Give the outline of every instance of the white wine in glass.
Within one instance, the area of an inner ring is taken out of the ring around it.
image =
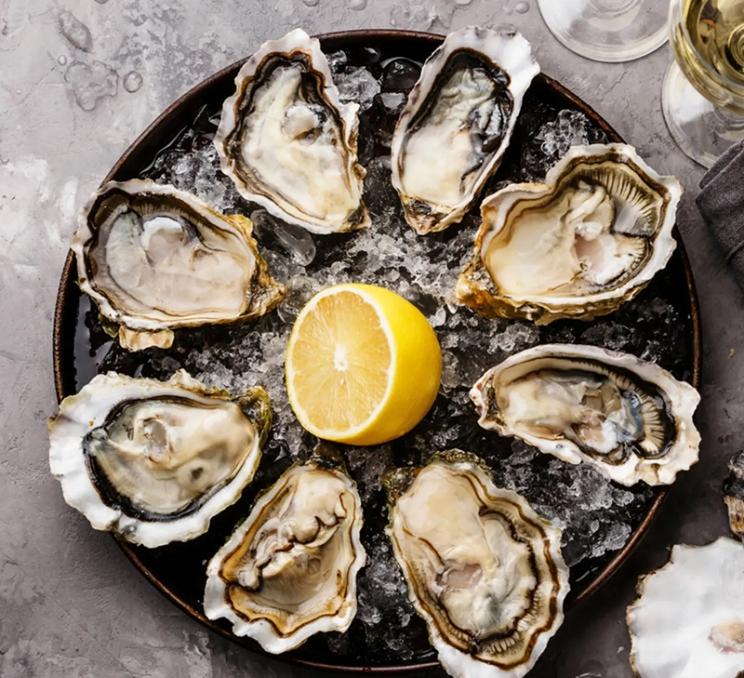
[[[655,50],[667,41],[668,0],[536,0],[547,27],[566,47],[581,55],[594,60],[609,62],[623,62],[639,58]]]
[[[665,78],[662,100],[666,122],[675,140],[687,155],[706,167],[710,167],[716,159],[733,144],[744,138],[744,0],[672,0],[670,14],[671,39],[676,60],[670,67]]]

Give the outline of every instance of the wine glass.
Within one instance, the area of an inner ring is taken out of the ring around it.
[[[580,55],[597,61],[614,62],[628,61],[642,57],[659,48],[667,39],[668,0],[536,0],[545,22],[555,37],[567,47]]]
[[[665,77],[662,94],[662,107],[667,125],[675,141],[688,156],[705,167],[710,167],[721,154],[744,137],[744,0],[672,0],[670,11],[671,39],[676,61],[671,64]]]

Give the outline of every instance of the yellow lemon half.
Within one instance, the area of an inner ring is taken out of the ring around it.
[[[363,284],[342,284],[325,289],[311,299],[297,317],[288,343],[285,367],[286,384],[290,404],[303,427],[320,438],[357,445],[375,445],[398,437],[409,431],[424,417],[436,398],[441,376],[441,351],[435,334],[424,315],[412,304],[394,292],[378,286]]]

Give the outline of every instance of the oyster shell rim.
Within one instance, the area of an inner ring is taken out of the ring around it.
[[[119,332],[119,343],[128,350],[139,350],[127,336],[152,335],[156,341],[148,344],[168,348],[172,345],[175,329],[237,323],[251,320],[268,313],[281,303],[286,293],[286,286],[271,276],[267,262],[260,254],[257,241],[252,234],[252,221],[241,214],[228,215],[218,211],[192,193],[177,188],[170,184],[162,184],[149,179],[131,179],[122,181],[112,180],[106,181],[93,192],[81,209],[78,219],[78,226],[72,237],[70,249],[74,255],[78,286],[95,304],[99,314],[109,325],[116,326]],[[255,269],[251,281],[251,292],[255,286],[266,293],[266,305],[257,309],[250,303],[242,315],[220,319],[206,319],[175,317],[171,320],[162,321],[140,317],[118,310],[113,302],[93,284],[87,268],[89,246],[97,234],[98,226],[91,228],[91,212],[98,202],[111,191],[120,191],[126,195],[151,194],[157,196],[174,196],[210,224],[220,220],[222,226],[231,228],[246,245],[254,257]]]
[[[565,618],[564,603],[570,591],[570,570],[563,557],[561,545],[562,529],[550,520],[538,513],[524,496],[513,490],[498,487],[494,481],[492,472],[478,456],[458,448],[436,452],[421,466],[397,468],[393,470],[412,474],[406,488],[387,488],[389,503],[389,518],[385,532],[391,544],[394,556],[406,583],[407,596],[419,617],[425,622],[430,644],[436,652],[443,669],[442,654],[449,654],[453,662],[461,662],[461,672],[452,672],[450,661],[445,671],[456,678],[494,678],[499,675],[505,678],[522,678],[529,673],[545,650],[551,638],[558,632]],[[448,641],[433,617],[420,602],[408,574],[408,569],[394,535],[393,525],[395,508],[399,499],[408,492],[422,470],[437,463],[473,474],[482,485],[483,490],[488,497],[495,500],[504,499],[516,505],[522,513],[544,529],[548,553],[555,568],[556,577],[555,614],[549,626],[537,632],[524,663],[503,668],[495,664],[484,662],[457,648]]]
[[[630,638],[630,645],[628,657],[631,670],[635,678],[644,678],[638,667],[636,649],[636,634],[632,631],[632,626],[635,620],[648,584],[655,575],[663,573],[673,568],[675,564],[674,558],[677,553],[688,553],[718,546],[720,544],[732,543],[734,548],[741,549],[743,545],[730,536],[721,535],[703,544],[696,544],[683,543],[673,544],[669,552],[669,556],[664,564],[644,574],[639,575],[634,587],[635,599],[627,605],[624,616],[627,630]]]
[[[497,170],[509,146],[524,97],[533,79],[542,71],[532,51],[532,44],[518,31],[501,30],[473,25],[468,25],[455,31],[449,32],[425,61],[417,82],[408,94],[406,102],[395,125],[390,151],[391,171],[391,182],[398,195],[406,222],[420,235],[442,231],[459,222],[477,199],[488,180]],[[402,150],[403,138],[409,124],[425,103],[440,73],[454,53],[470,49],[483,57],[509,75],[509,90],[513,95],[513,109],[509,117],[507,128],[497,149],[482,169],[470,192],[464,196],[461,202],[438,220],[435,227],[419,227],[406,209],[406,195],[402,184],[399,157]],[[482,44],[483,39],[513,40],[515,49],[526,50],[526,61],[519,70],[508,70],[498,64],[483,50],[473,48],[472,44]]]
[[[289,467],[270,485],[257,496],[248,515],[239,522],[225,542],[209,559],[206,569],[207,576],[204,590],[202,607],[206,618],[212,621],[226,619],[231,625],[230,633],[235,636],[251,638],[267,652],[276,655],[298,648],[316,633],[346,632],[356,616],[358,606],[357,589],[357,577],[360,570],[367,564],[367,554],[361,540],[361,532],[364,522],[363,507],[356,483],[346,471],[321,463],[312,458],[303,462],[296,462]],[[306,470],[321,470],[341,479],[352,496],[357,510],[350,526],[350,539],[355,550],[354,557],[347,571],[347,588],[343,604],[343,614],[324,614],[302,625],[294,632],[285,636],[278,635],[277,630],[270,621],[262,618],[251,621],[235,612],[224,597],[227,587],[220,574],[220,566],[225,557],[236,550],[263,509],[268,506],[282,488],[282,480],[286,481],[290,475]]]
[[[478,425],[487,430],[494,430],[501,436],[517,438],[545,453],[571,464],[587,463],[611,480],[627,487],[634,485],[641,481],[652,487],[669,486],[676,480],[677,473],[688,470],[698,461],[701,436],[693,420],[693,415],[701,401],[701,395],[695,387],[685,381],[679,380],[658,364],[643,360],[635,355],[586,344],[567,344],[554,343],[537,345],[514,354],[488,370],[477,380],[468,393],[479,415]],[[523,435],[511,432],[508,427],[490,418],[486,392],[495,376],[501,372],[521,363],[537,358],[550,356],[579,359],[590,358],[601,364],[622,367],[660,387],[669,398],[675,420],[676,438],[671,447],[682,447],[681,455],[676,464],[666,461],[662,463],[640,459],[634,455],[624,464],[615,466],[602,463],[583,453],[574,442],[561,437],[555,441],[527,434]],[[649,469],[656,472],[657,482],[650,482],[640,469]],[[626,482],[627,476],[617,471],[629,466],[631,482]],[[630,462],[637,460],[634,467]]]
[[[185,370],[179,370],[167,381],[132,377],[111,371],[98,374],[76,394],[66,397],[60,404],[58,412],[48,420],[50,472],[60,483],[65,503],[83,515],[94,529],[113,533],[127,542],[153,549],[174,542],[189,541],[207,532],[212,519],[237,501],[256,475],[263,453],[263,446],[271,424],[271,409],[268,393],[259,385],[234,398],[224,389],[209,387],[190,376]],[[98,414],[103,419],[118,404],[150,388],[157,389],[160,395],[184,396],[202,402],[217,399],[235,402],[245,399],[257,402],[260,419],[250,418],[255,434],[251,447],[236,474],[195,510],[171,519],[153,520],[131,515],[119,506],[112,506],[98,489],[82,446],[83,437],[96,426]],[[86,421],[65,415],[65,402],[68,407],[88,407]],[[113,390],[108,399],[102,399],[95,389],[111,386]],[[91,405],[95,411],[91,416]]]
[[[677,212],[684,190],[676,176],[659,174],[638,154],[634,146],[625,143],[611,142],[604,144],[575,145],[550,168],[542,182],[526,182],[510,184],[488,196],[481,202],[481,223],[475,236],[473,252],[470,259],[458,276],[455,289],[457,303],[471,308],[485,316],[524,319],[543,325],[562,318],[589,320],[612,313],[639,294],[651,281],[655,275],[666,267],[677,246],[677,240],[674,235]],[[610,162],[627,166],[666,189],[669,197],[664,216],[654,236],[651,258],[640,267],[639,271],[618,288],[580,296],[549,296],[531,295],[513,296],[499,291],[483,263],[482,254],[493,238],[505,228],[509,211],[513,205],[522,200],[534,200],[554,194],[561,184],[564,174],[570,172],[580,158],[600,158],[603,154],[618,156]],[[486,222],[484,216],[486,209],[496,209],[500,224],[496,229]],[[631,166],[636,165],[640,173]]]
[[[274,217],[306,229],[312,233],[320,235],[349,232],[371,227],[371,218],[365,202],[363,181],[367,171],[358,160],[357,146],[359,129],[358,104],[354,102],[342,102],[325,54],[321,49],[319,39],[308,34],[302,28],[295,28],[280,38],[265,41],[242,63],[233,81],[235,89],[223,102],[220,111],[220,121],[213,142],[220,160],[220,169],[231,181],[240,195],[246,200],[253,202],[264,208]],[[309,56],[313,69],[323,77],[323,87],[321,93],[337,111],[342,130],[341,138],[349,151],[347,167],[350,177],[359,182],[360,201],[357,209],[362,217],[358,223],[350,223],[348,214],[340,228],[327,228],[315,222],[292,215],[269,197],[251,190],[239,176],[235,170],[236,161],[227,150],[227,140],[237,127],[238,112],[244,81],[251,80],[271,54],[292,54],[299,51]]]

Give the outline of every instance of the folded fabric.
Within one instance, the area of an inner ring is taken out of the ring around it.
[[[728,262],[733,269],[737,281],[744,289],[744,142],[739,142],[722,155],[704,176],[700,183],[701,190],[696,200],[699,209],[709,228],[720,245]]]

